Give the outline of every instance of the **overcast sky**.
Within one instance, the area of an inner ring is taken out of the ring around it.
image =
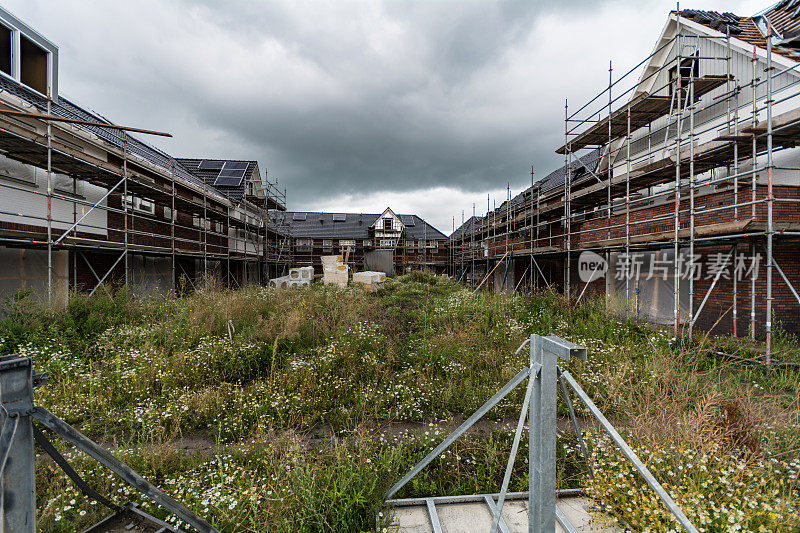
[[[174,139],[149,139],[174,156],[253,159],[287,190],[289,210],[380,212],[387,204],[397,212],[420,214],[447,234],[476,203],[478,215],[486,212],[487,194],[499,205],[505,198],[508,181],[514,194],[529,186],[532,163],[538,180],[564,161],[553,150],[563,143],[565,97],[574,110],[607,84],[609,59],[619,74],[648,56],[675,2],[636,0],[596,1],[373,1],[233,0],[219,1],[3,0],[3,5],[60,47],[60,93],[118,123],[173,133]],[[682,7],[751,15],[767,7],[770,0],[684,0]]]

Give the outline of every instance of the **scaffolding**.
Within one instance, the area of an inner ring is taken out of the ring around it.
[[[201,277],[216,276],[231,288],[247,280],[249,269],[259,281],[278,269],[282,259],[278,251],[282,235],[267,223],[270,210],[285,210],[285,192],[266,179],[245,188],[243,199],[237,203],[191,175],[174,158],[129,136],[128,131],[159,135],[169,134],[114,125],[92,114],[92,121],[68,116],[76,112],[72,105],[54,106],[53,98],[24,93],[21,88],[15,95],[4,90],[0,123],[0,152],[8,159],[32,166],[33,181],[7,175],[0,179],[0,190],[7,200],[13,194],[19,206],[7,202],[0,209],[0,246],[46,251],[46,294],[49,302],[54,301],[56,253],[67,251],[67,289],[79,290],[80,272],[91,273],[92,280],[83,280],[80,284],[92,293],[112,281],[129,287],[138,277],[145,281],[145,270],[132,265],[134,257],[143,267],[150,258],[154,268],[147,273],[175,291],[184,283],[194,287]],[[40,191],[35,178],[38,169],[46,174],[46,190]],[[43,195],[45,207],[43,214],[35,210]]]
[[[722,266],[731,269],[745,248],[753,261],[763,250],[765,275],[763,304],[756,297],[758,266],[749,268],[749,295],[743,295],[737,275],[732,276],[732,315],[714,317],[713,323],[727,321],[736,335],[743,305],[749,308],[749,335],[755,338],[762,315],[767,363],[771,362],[774,307],[774,272],[779,273],[793,307],[800,299],[791,279],[797,268],[782,270],[775,255],[778,243],[785,252],[800,235],[800,217],[796,214],[800,196],[797,167],[789,163],[777,164],[773,155],[800,142],[800,64],[773,51],[774,30],[770,24],[763,48],[753,46],[749,65],[743,65],[743,42],[732,37],[729,25],[725,33],[697,31],[679,12],[673,12],[674,35],[663,38],[648,57],[616,79],[610,62],[608,86],[574,112],[565,101],[564,145],[555,151],[564,156],[563,178],[555,184],[539,182],[486,216],[484,233],[489,257],[495,259],[508,252],[535,275],[528,276],[527,286],[559,284],[568,298],[580,282],[574,279],[577,252],[594,251],[604,257],[609,268],[624,260],[624,286],[618,288],[623,313],[639,313],[641,284],[637,266],[629,261],[633,253],[649,253],[649,261],[669,262],[666,275],[671,279],[671,326],[677,338],[685,326],[690,336],[713,291],[726,277],[722,267],[710,279],[702,280],[686,268],[694,268],[697,251],[718,250]],[[452,244],[463,258],[466,237]],[[777,170],[785,177],[779,186],[773,178]],[[549,277],[542,267],[542,260],[551,262]],[[605,293],[613,293],[607,272]],[[561,264],[562,272],[553,272],[552,264]]]

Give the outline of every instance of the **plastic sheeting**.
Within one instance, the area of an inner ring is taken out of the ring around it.
[[[674,320],[674,291],[675,285],[674,252],[672,248],[655,251],[641,251],[631,252],[630,261],[626,261],[625,253],[611,253],[609,269],[606,274],[608,282],[607,289],[611,306],[619,313],[624,313],[626,308],[642,319],[661,324],[672,324]],[[678,278],[680,320],[684,321],[688,316],[689,294],[689,281],[685,267],[689,249],[679,251]],[[626,304],[626,265],[631,275],[627,279],[627,292],[628,300]]]
[[[130,254],[128,259],[129,263],[129,283],[132,293],[139,296],[146,295],[167,294],[172,288],[172,281],[171,258],[167,257],[149,257]]]
[[[364,255],[364,270],[384,272],[387,276],[391,276],[395,275],[394,260],[394,250],[372,250],[366,252]]]

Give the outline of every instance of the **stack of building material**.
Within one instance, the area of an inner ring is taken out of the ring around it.
[[[383,288],[386,278],[386,274],[382,272],[372,271],[365,271],[363,272],[354,273],[353,278],[353,282],[362,285],[363,287],[371,292],[375,292]]]
[[[342,255],[333,255],[331,256],[321,256],[321,260],[323,265],[323,278],[324,284],[335,284],[341,287],[346,287],[349,279],[349,267],[344,262]]]

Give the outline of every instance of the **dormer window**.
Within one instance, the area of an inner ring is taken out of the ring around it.
[[[677,65],[670,68],[668,72],[669,76],[669,94],[672,95],[677,84],[678,73],[680,73],[681,92],[684,96],[690,82],[689,78],[699,78],[699,62],[698,53],[696,52],[693,56],[681,59],[679,71]]]
[[[45,96],[50,95],[55,101],[57,98],[58,47],[4,9],[0,8],[0,71],[7,76]]]

